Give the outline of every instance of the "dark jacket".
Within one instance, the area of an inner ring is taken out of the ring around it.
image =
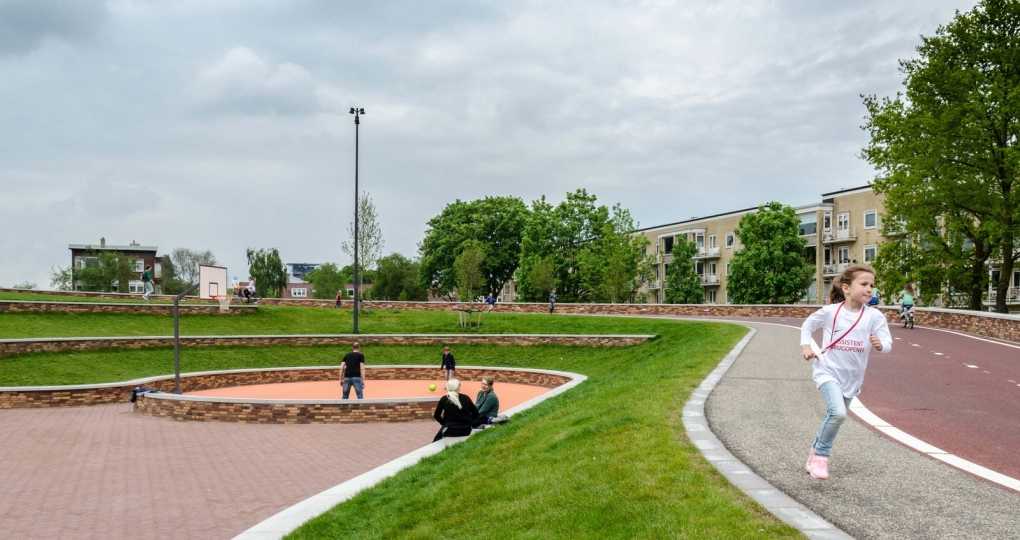
[[[467,395],[459,394],[462,407],[458,407],[451,402],[448,395],[444,395],[438,402],[434,415],[435,420],[445,427],[444,436],[465,436],[471,433],[472,426],[478,416],[478,412],[473,402]]]
[[[499,407],[499,400],[493,389],[488,392],[479,391],[475,401],[479,416],[483,418],[494,417],[498,415]]]

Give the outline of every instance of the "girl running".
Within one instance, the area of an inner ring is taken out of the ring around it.
[[[836,435],[847,414],[847,409],[852,399],[860,393],[871,348],[885,353],[892,350],[892,340],[886,319],[880,310],[867,306],[874,286],[875,271],[868,265],[852,265],[833,281],[829,305],[824,306],[806,319],[801,328],[802,353],[805,360],[814,359],[812,377],[826,405],[826,413],[812,445],[805,468],[813,479],[828,479],[828,462]],[[812,335],[820,327],[823,331],[823,346],[819,348],[814,342]]]

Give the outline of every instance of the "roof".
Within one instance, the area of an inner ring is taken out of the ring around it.
[[[851,192],[873,188],[870,183],[865,185],[840,190],[822,194],[823,198],[834,195],[845,194]]]
[[[763,203],[763,205],[744,209],[710,215],[706,216],[696,217],[681,221],[648,227],[637,229],[632,232],[640,232],[686,224],[695,223],[715,218],[752,212],[756,211],[767,203]],[[816,203],[799,206],[793,209],[799,213],[808,210],[814,210],[829,205]]]
[[[158,248],[155,246],[131,245],[112,245],[108,244],[104,246],[88,244],[68,244],[69,249],[74,249],[96,251],[149,251],[156,252]]]

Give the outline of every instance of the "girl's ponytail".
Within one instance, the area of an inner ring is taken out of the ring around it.
[[[842,281],[842,276],[838,276],[833,279],[831,288],[829,296],[829,300],[831,304],[839,303],[845,301],[845,296],[843,292],[841,287]]]

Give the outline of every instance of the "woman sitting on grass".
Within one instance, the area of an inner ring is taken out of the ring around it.
[[[442,425],[433,441],[437,441],[446,436],[454,437],[470,435],[474,423],[478,415],[478,411],[470,398],[466,395],[459,393],[460,381],[456,379],[449,379],[446,384],[447,394],[440,399],[434,413],[434,419]]]

